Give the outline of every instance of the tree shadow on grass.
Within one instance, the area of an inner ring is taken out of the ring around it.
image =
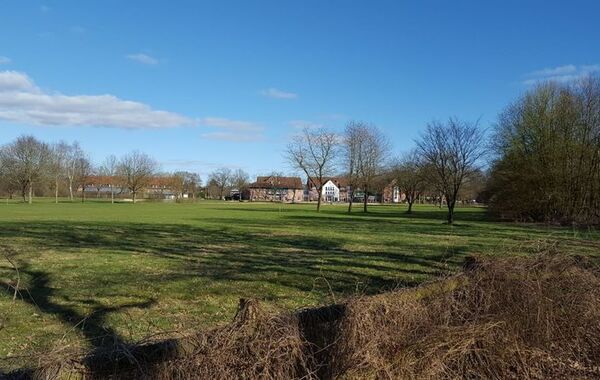
[[[186,225],[115,223],[79,223],[75,225],[66,222],[4,223],[0,235],[0,239],[24,238],[41,249],[49,249],[59,252],[77,252],[83,249],[116,252],[125,252],[171,259],[185,273],[207,277],[214,280],[250,280],[259,273],[262,280],[304,291],[310,290],[312,280],[320,275],[331,276],[335,281],[334,290],[344,293],[355,289],[356,281],[372,283],[370,291],[377,291],[381,287],[394,287],[399,282],[389,273],[428,276],[445,269],[438,263],[442,257],[415,255],[397,252],[375,252],[349,251],[342,248],[344,242],[338,238],[309,237],[291,233],[268,233],[246,230],[250,226],[263,226],[260,222],[237,219],[231,221],[231,228],[203,228]],[[416,254],[419,248],[414,246]]]
[[[71,307],[59,302],[55,302],[56,292],[55,287],[51,282],[49,274],[43,271],[31,269],[28,264],[21,264],[19,270],[21,275],[29,279],[29,283],[26,289],[21,289],[19,293],[19,299],[34,306],[41,313],[58,317],[60,321],[73,329],[82,333],[84,338],[92,347],[88,357],[92,358],[118,347],[124,347],[128,344],[105,322],[108,314],[121,312],[133,308],[147,308],[155,304],[155,300],[148,299],[137,302],[123,303],[116,305],[107,306],[102,303],[90,298],[77,300],[79,304],[84,305],[89,312],[82,312],[81,308]],[[18,378],[29,378],[30,375],[26,369],[15,374]],[[12,296],[12,290],[7,286],[1,286],[0,292],[5,292],[8,296]],[[94,372],[93,364],[89,369]]]
[[[17,241],[25,247],[19,259],[22,275],[27,278],[27,289],[30,295],[24,295],[22,301],[37,306],[42,313],[55,316],[72,329],[79,331],[94,348],[92,356],[99,355],[109,347],[126,344],[124,337],[118,335],[114,327],[109,326],[108,316],[132,309],[146,309],[160,302],[150,298],[144,298],[135,292],[136,287],[153,286],[172,286],[199,278],[216,285],[217,289],[199,289],[194,292],[214,292],[216,298],[220,292],[232,291],[226,284],[235,283],[245,284],[235,292],[240,298],[250,296],[276,302],[288,289],[305,294],[316,292],[325,299],[331,291],[340,296],[354,294],[358,287],[362,293],[370,294],[403,286],[414,286],[427,279],[450,271],[448,252],[418,255],[424,247],[412,246],[409,253],[396,248],[384,252],[344,249],[344,240],[339,238],[311,237],[283,229],[263,231],[263,227],[268,227],[268,222],[239,218],[231,221],[219,219],[219,225],[204,227],[174,224],[101,223],[59,221],[2,223],[0,241],[11,242]],[[79,290],[71,298],[61,291],[60,275],[56,271],[78,271],[82,282],[74,286],[88,287]],[[122,273],[116,268],[107,267],[108,273],[95,273],[85,270],[86,263],[106,260],[106,253],[114,260],[122,256],[127,267]],[[128,259],[133,256],[152,258],[169,264],[158,271],[137,269]],[[35,260],[40,253],[57,264],[50,269]],[[61,255],[82,255],[75,267],[66,259],[61,259]],[[281,223],[293,225],[293,220],[283,219]],[[265,289],[261,284],[273,286],[275,290]],[[123,298],[135,299],[131,302],[119,300]],[[309,221],[298,219],[300,225]]]
[[[241,297],[252,296],[276,302],[288,289],[304,293],[317,292],[324,297],[331,291],[339,295],[352,295],[359,285],[363,293],[370,294],[402,286],[413,286],[433,277],[454,271],[472,245],[455,244],[450,248],[431,244],[431,240],[454,233],[464,237],[472,237],[487,234],[509,237],[524,230],[508,224],[490,231],[490,225],[459,219],[457,227],[442,225],[437,219],[405,214],[401,211],[345,214],[342,210],[326,210],[318,215],[311,210],[297,209],[275,218],[263,219],[254,217],[218,218],[212,223],[202,220],[202,227],[185,224],[144,224],[140,223],[47,221],[43,222],[3,222],[0,231],[0,241],[11,242],[17,241],[27,247],[19,260],[23,273],[29,280],[28,289],[33,297],[22,300],[37,305],[42,312],[59,317],[65,324],[81,330],[97,352],[124,341],[107,322],[107,316],[129,309],[146,309],[160,301],[141,297],[136,302],[100,302],[92,288],[87,296],[68,299],[57,289],[62,285],[56,283],[56,268],[48,269],[36,262],[36,254],[49,251],[56,256],[59,270],[81,270],[61,260],[61,255],[82,255],[89,262],[122,256],[127,264],[133,266],[122,273],[85,273],[83,286],[115,286],[110,297],[131,298],[136,288],[150,285],[169,286],[199,278],[215,284],[243,284],[235,293]],[[169,266],[156,272],[135,267],[126,260],[133,256],[158,259]],[[365,248],[347,249],[345,236],[352,236],[358,233],[365,235],[377,248],[369,250]],[[224,285],[220,288],[189,291],[192,295],[202,291],[213,292],[215,297],[232,290]],[[395,237],[399,232],[417,236],[409,243],[404,243]],[[277,287],[276,291],[264,290],[261,283]],[[322,280],[327,281],[327,286],[316,287],[315,283]],[[241,212],[257,209],[235,208]],[[430,211],[424,211],[423,215],[435,215]],[[428,241],[414,242],[422,237]]]

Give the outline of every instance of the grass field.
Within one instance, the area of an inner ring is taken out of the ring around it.
[[[22,292],[16,301],[12,301],[13,291],[7,284],[16,281],[16,273],[7,260],[0,256],[0,358],[25,355],[33,351],[67,345],[92,347],[107,343],[101,336],[115,336],[125,341],[134,341],[158,332],[178,331],[214,325],[231,319],[240,297],[258,298],[271,308],[292,309],[332,302],[354,293],[369,294],[401,286],[412,286],[439,275],[454,271],[466,255],[473,253],[496,254],[531,252],[544,240],[558,240],[565,251],[600,257],[600,232],[488,221],[484,208],[459,208],[454,226],[443,225],[444,210],[429,206],[418,206],[412,215],[405,214],[405,206],[373,206],[367,215],[358,211],[348,216],[342,206],[327,206],[317,215],[313,205],[252,204],[203,201],[193,204],[142,203],[134,205],[97,202],[56,204],[40,201],[35,204],[0,204],[0,243],[15,250],[14,259],[20,270]]]

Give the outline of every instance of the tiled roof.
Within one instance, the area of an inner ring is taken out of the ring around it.
[[[257,176],[257,181],[249,185],[249,188],[276,188],[299,189],[303,189],[302,180],[298,177],[267,176]]]
[[[344,188],[348,186],[348,181],[346,177],[324,177],[323,180],[323,184],[324,184],[331,180],[339,189]],[[308,184],[309,188],[316,187],[318,187],[315,185],[319,184],[318,178],[317,180],[316,178],[314,182],[308,181]]]

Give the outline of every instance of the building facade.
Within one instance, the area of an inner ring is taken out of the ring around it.
[[[327,177],[322,179],[324,183],[321,189],[322,201],[327,202],[347,202],[350,190],[347,180],[343,177]],[[307,190],[305,199],[309,201],[316,201],[318,198],[318,180],[312,181],[308,179],[306,188]]]
[[[258,176],[256,182],[249,185],[243,194],[243,198],[252,201],[288,202],[294,203],[303,201],[304,196],[302,182],[299,177],[267,176]]]

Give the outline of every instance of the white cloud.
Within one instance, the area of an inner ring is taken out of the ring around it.
[[[25,74],[20,72],[14,71],[0,71],[0,93],[4,93],[14,91],[20,92],[39,93],[40,91],[31,79]]]
[[[203,181],[209,174],[212,170],[224,167],[227,167],[233,170],[238,169],[248,170],[246,166],[237,163],[221,162],[215,162],[200,160],[176,159],[168,159],[170,160],[161,161],[159,164],[164,167],[168,167],[174,170],[188,170],[200,174]]]
[[[597,64],[593,65],[578,65],[580,66],[570,64],[556,67],[546,68],[532,72],[526,75],[526,79],[522,82],[527,85],[532,85],[540,82],[551,81],[562,83],[570,82],[600,71],[600,65]]]
[[[293,128],[296,129],[312,128],[316,129],[325,127],[324,124],[303,120],[292,120],[287,123]]]
[[[0,56],[0,64],[7,64],[11,63],[11,59],[7,57],[3,56]]]
[[[263,126],[257,123],[253,122],[215,117],[207,117],[200,120],[200,123],[208,127],[220,129],[222,131],[215,131],[202,134],[202,139],[237,142],[245,142],[258,141],[264,138],[263,134],[264,128]]]
[[[192,125],[194,121],[184,116],[175,113],[153,109],[149,106],[139,102],[124,100],[109,94],[101,95],[79,95],[71,96],[58,93],[50,93],[42,90],[36,86],[33,80],[24,73],[13,71],[0,71],[0,120],[34,125],[53,126],[96,126],[131,129],[138,128],[150,128],[154,129]]]
[[[262,131],[264,128],[259,124],[253,122],[237,120],[215,117],[207,117],[200,120],[201,123],[207,126],[226,129],[233,131],[256,131],[254,132]]]
[[[253,142],[263,140],[263,134],[249,134],[245,133],[225,132],[212,132],[210,133],[205,133],[201,135],[202,138],[208,140],[213,140],[235,142]]]
[[[569,65],[560,66],[552,68],[547,68],[530,73],[530,76],[542,77],[547,76],[570,75],[577,72],[577,67],[571,64]]]
[[[277,99],[295,99],[299,96],[295,93],[283,91],[275,88],[267,88],[269,89],[262,90],[261,89],[260,94],[266,97]]]
[[[159,62],[159,60],[149,55],[142,53],[139,53],[135,54],[130,54],[125,57],[136,62],[148,65],[157,65]]]

